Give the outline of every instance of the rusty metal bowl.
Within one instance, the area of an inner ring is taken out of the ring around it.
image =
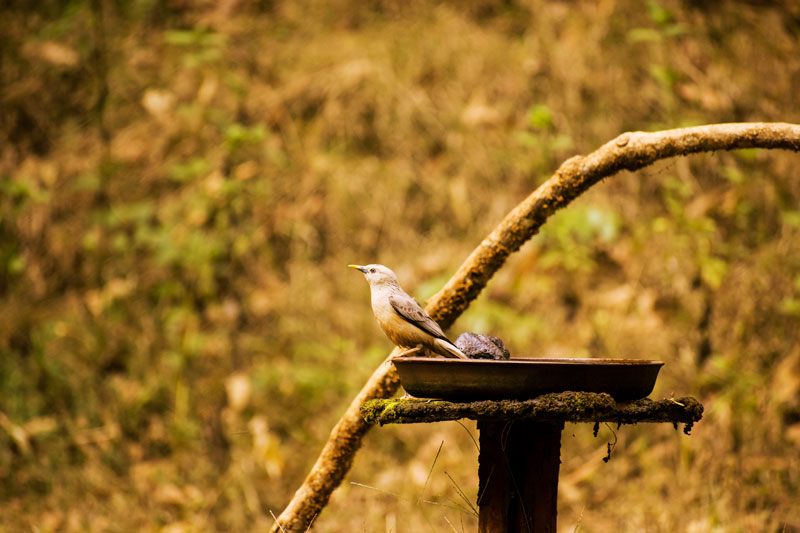
[[[524,358],[505,360],[469,360],[421,357],[394,358],[393,363],[397,369],[404,388],[411,396],[460,401],[468,401],[494,399],[529,399],[545,393],[569,391],[608,392],[616,401],[629,401],[646,397],[652,392],[663,361],[632,359],[542,358]]]

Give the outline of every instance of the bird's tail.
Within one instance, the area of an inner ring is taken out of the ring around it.
[[[446,340],[436,338],[434,343],[438,349],[437,351],[442,355],[446,357],[454,357],[462,359],[469,359],[466,355],[452,343]]]

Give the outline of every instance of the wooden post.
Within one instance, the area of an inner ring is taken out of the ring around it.
[[[688,397],[657,400],[642,399],[617,404],[608,393],[568,392],[544,394],[528,400],[504,400],[465,402],[418,399],[376,399],[363,403],[361,412],[367,422],[375,424],[436,422],[466,418],[478,420],[479,437],[479,533],[556,533],[558,479],[560,464],[560,439],[565,422],[629,424],[647,422],[669,422],[677,429],[679,423],[684,424],[683,432],[688,435],[693,425],[702,418],[703,407],[696,399]]]
[[[479,477],[478,503],[479,507],[479,533],[555,533],[556,528],[558,479],[560,460],[561,434],[564,422],[534,422],[522,420],[478,420],[478,428],[480,432]]]

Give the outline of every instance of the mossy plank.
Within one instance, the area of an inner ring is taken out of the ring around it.
[[[529,400],[492,400],[469,402],[455,402],[425,399],[375,399],[364,403],[361,409],[362,415],[367,422],[372,424],[405,423],[426,423],[466,418],[477,420],[505,420],[516,419],[534,421],[565,422],[608,422],[622,424],[630,424],[642,422],[669,422],[675,424],[685,424],[684,432],[688,433],[692,425],[702,418],[703,407],[696,399],[688,397],[675,399],[671,398],[654,401],[647,398],[619,404],[607,393],[567,392],[546,394]]]

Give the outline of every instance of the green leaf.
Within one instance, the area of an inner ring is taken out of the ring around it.
[[[728,271],[729,266],[727,262],[719,258],[713,257],[708,257],[701,261],[701,277],[706,284],[713,289],[716,289],[720,287]]]
[[[800,228],[800,211],[791,210],[781,211],[781,219],[783,224],[796,228]]]
[[[648,12],[651,19],[658,24],[663,26],[668,24],[673,21],[673,16],[671,12],[660,4],[655,0],[648,0]]]
[[[553,113],[547,105],[543,104],[538,104],[529,109],[527,116],[528,125],[533,129],[550,129],[553,125]]]
[[[672,86],[677,80],[679,74],[670,67],[663,65],[654,64],[649,66],[649,73],[658,82],[665,86]]]
[[[628,42],[632,43],[647,42],[660,42],[663,38],[662,33],[655,29],[651,28],[634,28],[628,32],[627,37]]]
[[[169,179],[178,182],[187,182],[207,174],[211,169],[210,163],[203,157],[196,157],[184,163],[176,163],[170,166],[168,172]]]
[[[726,179],[732,183],[737,184],[744,182],[745,176],[738,167],[730,166],[724,166],[722,169],[722,174]]]
[[[800,316],[800,298],[788,297],[783,299],[781,303],[781,309],[780,307],[782,313],[796,316]]]
[[[22,272],[25,267],[26,262],[24,257],[20,255],[15,254],[10,257],[7,262],[6,269],[9,274],[18,274]]]

